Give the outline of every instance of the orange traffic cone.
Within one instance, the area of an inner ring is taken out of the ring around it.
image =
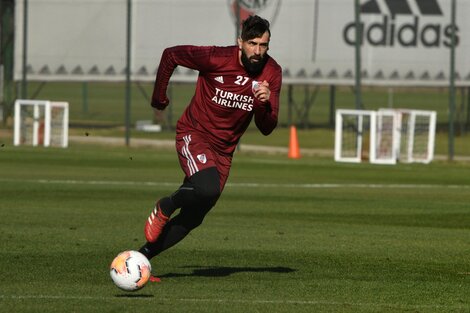
[[[301,157],[300,155],[300,151],[297,136],[296,126],[291,126],[290,131],[290,139],[289,146],[288,157],[293,159],[297,159]]]

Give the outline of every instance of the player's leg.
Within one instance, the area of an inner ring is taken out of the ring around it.
[[[217,189],[217,184],[200,184],[195,186],[191,181],[190,177],[197,176],[199,172],[209,168],[215,168],[217,159],[205,137],[195,134],[179,134],[176,139],[176,147],[181,167],[185,174],[186,179],[181,187],[174,193],[157,201],[155,206],[146,222],[144,231],[147,241],[151,242],[155,242],[162,232],[164,227],[168,222],[171,216],[177,209],[187,205],[195,205],[202,201],[204,202],[207,197],[213,197],[212,193],[220,194],[220,189]]]
[[[178,215],[171,219],[164,229],[163,232],[157,241],[153,243],[148,242],[138,250],[145,255],[149,259],[150,259],[175,245],[186,237],[191,231],[201,224],[204,218],[213,206],[214,205],[202,207],[182,207]]]
[[[163,232],[167,234],[164,228],[168,225],[169,218],[174,211],[179,208],[197,210],[196,215],[198,215],[191,220],[196,221],[201,220],[195,224],[199,225],[205,215],[215,203],[223,189],[230,170],[232,157],[215,153],[212,150],[204,137],[196,135],[177,136],[176,144],[181,167],[186,175],[183,185],[174,193],[171,196],[163,198],[157,203],[156,208],[146,224],[145,230],[146,236],[148,242],[157,242]],[[175,233],[174,238],[182,238],[175,241],[177,242],[186,236],[188,232],[196,226],[190,224],[185,217],[182,223],[175,223],[175,225],[183,225],[184,229],[179,228],[172,229]],[[183,215],[181,218],[190,215]],[[165,243],[165,247],[170,246]]]
[[[177,203],[181,205],[180,213],[169,221],[162,229],[162,233],[155,242],[148,241],[139,251],[146,255],[149,259],[167,249],[173,246],[187,236],[189,232],[200,225],[206,215],[215,204],[220,196],[220,177],[216,167],[211,167],[200,171],[187,179],[180,189],[172,195]]]
[[[217,200],[221,193],[219,173],[216,167],[205,168],[194,174],[190,177],[185,178],[183,185],[169,197],[173,206],[177,208],[203,205],[212,201]]]
[[[155,207],[148,218],[144,230],[146,239],[150,242],[155,242],[161,234],[165,226],[176,209],[184,207],[206,207],[210,203],[215,203],[216,199],[220,196],[220,179],[216,167],[209,167],[198,172],[187,178],[181,187],[174,193],[168,197],[162,198],[156,203]]]

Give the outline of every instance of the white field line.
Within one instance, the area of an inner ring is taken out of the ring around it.
[[[334,188],[359,188],[392,189],[401,188],[424,189],[440,189],[444,188],[453,189],[470,189],[470,185],[457,185],[435,184],[371,184],[349,183],[344,184],[330,183],[276,183],[227,183],[226,187],[239,187],[244,188],[248,187],[255,188],[284,188],[311,189]],[[27,183],[50,184],[68,184],[72,185],[76,184],[91,185],[107,185],[130,186],[144,186],[171,187],[180,186],[180,183],[169,182],[123,181],[101,180],[60,180],[38,179],[21,180],[9,179],[0,179],[0,182],[18,182]]]
[[[235,304],[264,305],[262,304],[289,305],[300,305],[313,306],[317,305],[338,306],[374,307],[378,308],[417,309],[442,309],[451,310],[468,308],[464,305],[415,304],[383,303],[344,302],[336,301],[308,300],[276,300],[246,299],[227,299],[205,298],[160,298],[147,294],[142,294],[139,298],[138,294],[127,297],[126,294],[112,296],[83,296],[61,295],[0,295],[0,300],[39,300],[43,299],[50,300],[94,300],[98,301],[109,300],[120,300],[149,301],[156,300],[159,302],[181,302]]]

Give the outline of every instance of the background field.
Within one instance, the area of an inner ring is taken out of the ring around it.
[[[32,98],[71,102],[71,121],[76,124],[85,124],[93,122],[103,125],[115,125],[124,123],[126,91],[125,84],[112,82],[107,83],[99,82],[82,83],[68,82],[28,82],[28,97]],[[373,109],[390,107],[429,110],[435,110],[438,114],[438,122],[444,126],[448,124],[449,97],[448,88],[411,88],[362,87],[362,103],[364,109]],[[302,85],[292,85],[292,96],[294,104],[292,122],[303,126],[317,127],[329,125],[330,92],[330,86]],[[149,118],[149,98],[152,93],[153,83],[138,82],[131,84],[131,122]],[[167,91],[172,104],[166,113],[171,110],[173,123],[177,119],[193,95],[195,87],[193,83],[172,83]],[[468,111],[469,94],[466,89],[458,88],[456,95],[456,120],[457,126],[470,126],[470,115]],[[335,108],[355,108],[354,88],[347,86],[338,86],[335,90]],[[288,121],[288,107],[289,85],[284,84],[281,91],[280,122],[285,125]],[[295,110],[299,110],[301,116],[307,111],[309,125],[304,125]]]
[[[28,90],[30,98],[70,102],[70,135],[80,137],[107,136],[125,138],[125,86],[121,83],[92,83],[50,82],[44,83],[30,82]],[[279,126],[271,136],[263,137],[252,125],[242,139],[242,143],[249,144],[288,147],[289,127],[292,123],[297,126],[300,146],[306,149],[327,149],[333,155],[334,139],[334,128],[330,121],[330,90],[328,86],[294,86],[292,96],[294,100],[290,122],[289,124],[288,88],[286,84],[281,91]],[[449,117],[449,96],[447,88],[401,88],[363,87],[363,108],[373,110],[386,107],[432,110],[437,111],[438,128],[436,136],[436,154],[446,157],[449,153],[448,121]],[[160,116],[154,116],[149,104],[149,97],[152,91],[152,83],[132,83],[130,116],[131,126],[130,134],[131,138],[161,139],[173,139],[176,121],[190,100],[194,92],[194,84],[171,84],[168,93],[172,104]],[[454,155],[459,156],[470,157],[470,116],[468,91],[458,89],[455,122]],[[350,87],[337,87],[335,97],[335,109],[355,108],[354,92]],[[163,125],[164,131],[160,133],[146,133],[135,130],[135,123],[142,120],[152,120]],[[0,142],[7,145],[12,143],[12,122],[9,118],[0,127]]]
[[[150,285],[136,293],[125,293],[113,286],[108,273],[108,266],[114,256],[124,249],[138,249],[143,242],[143,224],[155,198],[173,191],[182,179],[174,151],[162,149],[111,147],[72,144],[68,149],[17,147],[5,143],[0,149],[0,233],[3,239],[0,244],[0,258],[3,269],[0,282],[0,306],[4,312],[252,312],[468,312],[470,308],[470,209],[470,163],[436,161],[428,165],[373,166],[368,164],[338,164],[327,158],[314,157],[291,160],[282,155],[272,156],[241,152],[236,155],[230,179],[222,198],[203,224],[179,245],[152,260],[154,273],[162,277],[163,283]]]

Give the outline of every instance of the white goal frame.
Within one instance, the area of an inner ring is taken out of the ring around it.
[[[335,143],[335,162],[353,162],[358,163],[367,158],[365,154],[367,150],[369,162],[376,164],[395,164],[399,161],[406,163],[430,163],[433,159],[434,153],[436,122],[436,111],[401,109],[381,109],[377,111],[357,110],[341,110],[336,110]],[[345,143],[348,139],[353,142],[354,151]],[[369,149],[363,149],[364,143],[368,138],[369,144]],[[368,127],[369,137],[365,138],[365,127]],[[364,123],[365,117],[368,117],[369,124]]]
[[[396,143],[397,153],[397,157],[401,162],[410,163],[420,163],[429,164],[433,159],[434,155],[435,141],[436,119],[437,116],[436,111],[399,109],[396,111],[397,125],[399,125],[399,129],[397,129],[397,138],[398,142]],[[425,144],[421,143],[426,140]]]
[[[69,110],[69,102],[57,102],[46,100],[31,100],[17,99],[14,105],[14,145],[17,146],[27,143],[25,139],[27,136],[31,136],[31,146],[43,145],[45,147],[53,146],[68,147]],[[53,111],[57,109],[63,110],[62,115],[58,121],[53,120]],[[32,108],[32,116],[25,116],[22,109],[23,105]],[[52,135],[54,129],[61,133],[58,140]],[[31,124],[30,130],[25,126],[27,122]],[[58,123],[60,125],[53,125],[53,121]]]
[[[340,162],[347,162],[360,163],[364,157],[363,152],[364,144],[367,138],[368,137],[363,135],[369,132],[369,142],[375,142],[376,113],[375,111],[361,110],[347,110],[341,109],[336,111],[335,138],[335,161]],[[353,140],[349,140],[345,137],[346,133],[342,130],[345,124],[344,117],[346,116],[350,116],[356,119],[353,126],[355,131]],[[372,145],[369,145],[369,157],[375,159],[375,151]],[[348,144],[348,140],[353,145],[348,149],[344,147]]]

